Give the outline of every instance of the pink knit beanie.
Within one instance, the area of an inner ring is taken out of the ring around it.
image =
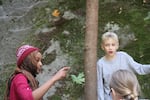
[[[25,58],[32,52],[38,50],[39,52],[39,49],[35,47],[28,45],[24,45],[18,48],[16,53],[17,61],[17,66],[19,67]]]

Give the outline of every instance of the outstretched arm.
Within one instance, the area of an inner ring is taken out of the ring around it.
[[[135,61],[130,55],[126,54],[126,59],[129,59],[127,60],[129,63],[130,68],[134,70],[135,73],[136,71],[136,73],[141,75],[150,74],[150,64],[141,64]]]
[[[61,69],[49,80],[37,89],[32,92],[32,93],[34,100],[40,100],[49,89],[55,82],[61,79],[66,77],[67,73],[70,68],[71,67],[64,67]]]

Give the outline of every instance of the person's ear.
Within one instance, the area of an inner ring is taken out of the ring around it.
[[[115,96],[116,96],[116,93],[114,89],[112,87],[111,89],[112,95]]]

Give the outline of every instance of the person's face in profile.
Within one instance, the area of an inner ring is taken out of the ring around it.
[[[111,91],[112,99],[115,100],[123,100],[121,96],[118,94],[120,93],[118,93],[112,88],[111,87]]]

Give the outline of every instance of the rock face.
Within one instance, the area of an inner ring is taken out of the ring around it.
[[[0,26],[1,24],[0,31],[0,48],[1,46],[0,53],[0,66],[2,65],[14,63],[15,61],[15,51],[19,44],[21,44],[23,40],[32,30],[33,23],[32,20],[34,17],[34,8],[38,8],[46,5],[47,3],[47,1],[41,0],[42,1],[38,0],[4,0],[0,3],[3,5],[0,5]]]
[[[37,10],[36,8],[44,7],[48,4],[48,0],[24,0],[3,0],[2,5],[0,5],[0,33],[1,31],[0,36],[0,68],[3,69],[3,65],[12,64],[14,64],[16,60],[15,53],[17,47],[23,42],[27,35],[34,31],[33,30],[34,21]],[[39,81],[41,86],[41,84],[42,84],[53,76],[53,74],[57,72],[61,67],[67,65],[68,58],[66,54],[62,54],[61,49],[60,51],[60,46],[58,41],[49,41],[51,42],[51,46],[44,52],[43,56],[45,57],[45,55],[50,53],[54,51],[56,51],[56,58],[52,63],[47,65],[43,65],[43,73],[38,75],[37,78]],[[60,87],[62,85],[57,82],[45,95],[42,99],[47,100],[47,97],[52,95],[55,93],[56,89],[56,87]],[[40,32],[43,32],[41,33],[50,32],[56,29],[54,26],[53,28],[49,29],[44,29]],[[35,31],[34,35],[36,33]],[[0,70],[0,71],[4,71],[2,70]],[[1,100],[1,96],[0,98]]]
[[[54,41],[52,40],[50,41],[52,45],[43,53],[43,57],[45,57],[46,54],[50,54],[51,52],[56,51],[56,59],[51,63],[47,65],[44,65],[42,66],[43,72],[37,76],[37,80],[38,79],[40,83],[39,85],[41,85],[45,83],[46,81],[52,77],[53,77],[53,76],[58,70],[62,68],[62,67],[67,65],[69,60],[68,57],[69,59],[68,55],[63,53],[60,48],[60,44],[59,41]],[[49,89],[49,91],[44,95],[43,99],[45,100],[49,100],[48,99],[47,97],[51,96],[56,92],[57,88],[57,87],[61,87],[62,85],[61,83],[57,82]]]

